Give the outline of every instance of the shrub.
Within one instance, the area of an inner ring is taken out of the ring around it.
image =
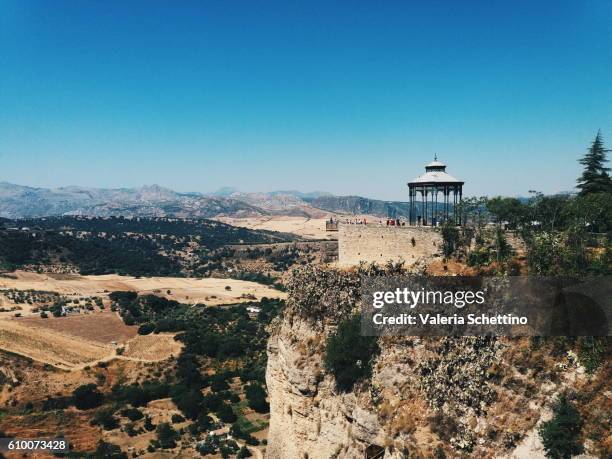
[[[539,431],[546,452],[546,456],[551,459],[568,459],[583,452],[583,447],[579,440],[582,425],[582,421],[579,413],[565,395],[561,395],[553,407],[553,418],[549,421],[544,423],[540,426]]]
[[[268,403],[266,400],[266,393],[264,389],[258,384],[248,384],[245,389],[246,395],[248,402],[249,407],[259,413],[268,413],[270,408]]]
[[[368,378],[371,374],[372,361],[379,352],[377,337],[362,336],[360,332],[360,315],[355,315],[340,323],[336,332],[329,337],[326,344],[325,365],[328,371],[334,375],[338,389],[345,391],[350,391],[355,383],[362,378]]]
[[[225,423],[232,423],[236,421],[237,417],[233,411],[230,405],[222,403],[216,411],[216,413],[220,420]]]
[[[126,408],[122,410],[121,410],[120,414],[125,417],[129,419],[131,421],[136,421],[142,419],[144,416],[142,412],[139,409],[135,408]]]
[[[459,231],[456,226],[449,222],[446,222],[442,225],[441,232],[443,240],[443,253],[445,257],[452,255],[457,247],[460,239],[459,236]]]
[[[171,427],[169,423],[160,423],[157,427],[156,431],[157,439],[159,443],[161,448],[166,449],[170,449],[176,447],[176,440],[178,436],[177,432]]]
[[[143,335],[147,335],[151,333],[155,330],[155,324],[150,322],[143,324],[139,327],[138,332],[138,334]]]
[[[584,337],[579,337],[578,341],[579,347],[578,358],[580,362],[586,369],[587,373],[592,374],[599,368],[605,359],[606,347],[606,337],[598,337],[586,336]]]
[[[229,389],[229,386],[224,377],[224,375],[219,374],[211,377],[211,390],[214,392],[220,392]]]
[[[101,405],[104,399],[103,395],[100,393],[95,384],[88,384],[77,387],[73,392],[72,398],[74,404],[77,409],[84,410],[95,408]]]
[[[100,440],[97,445],[95,452],[91,455],[92,459],[127,459],[128,457],[126,453],[122,452],[119,446],[109,443]]]
[[[146,431],[151,431],[155,429],[155,425],[152,422],[150,417],[146,415],[145,420],[143,425]]]
[[[97,411],[92,421],[92,424],[101,426],[105,430],[113,430],[119,426],[117,419],[113,415],[113,411],[110,409],[101,409]]]

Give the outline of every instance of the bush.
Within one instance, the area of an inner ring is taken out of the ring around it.
[[[110,409],[100,409],[95,415],[92,421],[92,424],[101,426],[105,430],[111,430],[116,429],[119,425],[118,421],[113,415],[113,411]]]
[[[60,410],[64,409],[68,407],[72,401],[69,397],[48,397],[42,404],[42,411]]]
[[[138,330],[138,334],[143,335],[147,335],[151,333],[155,330],[155,324],[150,322],[141,325]]]
[[[139,409],[135,408],[126,408],[122,410],[121,410],[120,414],[125,417],[129,419],[131,421],[136,421],[142,419],[144,416],[142,412]]]
[[[155,425],[152,422],[151,418],[148,416],[146,416],[145,419],[143,426],[144,426],[145,430],[150,431],[154,430],[155,429]]]
[[[442,225],[441,232],[443,240],[443,253],[445,257],[452,255],[455,251],[458,245],[460,239],[459,236],[459,231],[456,226],[451,223],[447,221]]]
[[[218,374],[211,377],[211,390],[214,392],[220,392],[229,389],[229,386],[227,382],[222,374]]]
[[[248,404],[250,408],[259,413],[268,413],[270,408],[268,403],[266,400],[266,393],[264,389],[258,384],[250,384],[245,387],[246,396],[248,400]]]
[[[570,401],[568,400],[566,395],[561,395],[553,407],[553,417],[550,421],[543,423],[539,429],[539,433],[541,437],[546,452],[546,456],[551,459],[568,459],[575,455],[581,454],[584,449],[579,440],[582,425],[582,421],[579,413]]]
[[[171,427],[169,423],[160,423],[157,427],[156,431],[157,437],[159,443],[161,448],[166,449],[170,449],[176,447],[176,440],[178,436],[177,432]]]
[[[587,373],[592,374],[598,369],[605,360],[606,348],[606,337],[598,337],[586,336],[578,338],[579,349],[578,354],[578,358],[580,362],[586,369]]]
[[[350,391],[355,383],[360,379],[367,378],[371,375],[371,369],[372,361],[379,352],[377,337],[361,336],[360,331],[360,316],[356,315],[340,323],[336,332],[329,337],[326,345],[325,366],[329,372],[334,375],[337,387],[343,391]]]
[[[127,459],[128,457],[126,453],[122,452],[119,446],[99,440],[97,447],[93,455],[89,456],[93,459]]]
[[[220,420],[225,423],[232,423],[236,421],[237,417],[233,411],[230,405],[222,403],[216,411],[216,413]]]
[[[99,406],[103,403],[104,397],[98,390],[95,384],[88,384],[77,387],[73,392],[72,398],[74,404],[77,409],[84,410],[95,408]]]

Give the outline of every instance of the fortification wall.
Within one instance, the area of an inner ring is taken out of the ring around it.
[[[429,227],[419,227],[407,226],[403,227],[368,225],[358,225],[340,224],[338,236],[338,254],[339,266],[346,267],[357,265],[361,261],[383,264],[389,261],[396,261],[403,260],[406,266],[413,265],[420,257],[428,257],[440,252],[442,240],[439,230]]]

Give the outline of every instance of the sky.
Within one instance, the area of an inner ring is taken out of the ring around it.
[[[35,186],[135,187],[153,183],[180,191],[208,192],[227,185],[244,191],[317,190],[392,200],[408,200],[407,182],[419,175],[435,154],[448,165],[447,172],[466,182],[463,194],[525,196],[530,189],[550,193],[572,190],[581,168],[578,162],[599,129],[612,146],[612,3],[608,0],[494,1],[276,1],[61,1],[0,0],[0,181]]]

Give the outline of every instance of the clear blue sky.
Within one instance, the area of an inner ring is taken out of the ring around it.
[[[319,190],[389,199],[407,199],[407,184],[437,152],[450,173],[466,181],[466,195],[494,194],[525,195],[530,188],[550,192],[571,189],[580,170],[577,162],[600,127],[612,147],[612,2],[608,0],[542,1],[290,1],[55,1],[0,0],[0,180],[35,186],[129,187],[155,183],[182,191],[210,191],[227,184],[249,192],[280,189]]]

